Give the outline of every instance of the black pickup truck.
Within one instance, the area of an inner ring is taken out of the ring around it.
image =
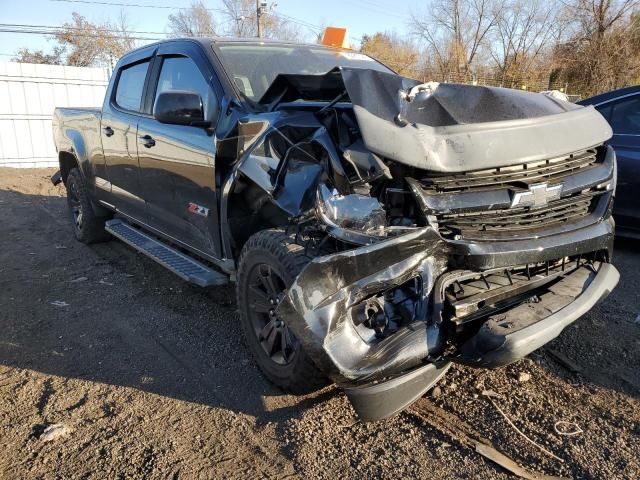
[[[598,111],[529,92],[497,88],[420,82],[398,75],[374,59],[352,51],[312,45],[242,40],[177,39],[146,46],[126,54],[117,64],[101,109],[56,108],[53,125],[61,169],[51,180],[65,183],[76,238],[86,244],[115,236],[191,282],[204,287],[236,282],[238,308],[247,344],[265,375],[278,386],[298,393],[315,388],[330,379],[341,386],[363,420],[380,419],[396,413],[426,392],[446,371],[452,361],[487,369],[503,366],[544,345],[613,290],[620,276],[611,263],[614,224],[611,213],[616,181],[615,152],[606,144],[613,132]]]

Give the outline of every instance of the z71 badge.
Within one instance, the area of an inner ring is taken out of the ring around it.
[[[206,217],[209,215],[209,209],[205,207],[198,205],[194,203],[189,203],[188,208],[188,212],[191,213],[200,215]]]

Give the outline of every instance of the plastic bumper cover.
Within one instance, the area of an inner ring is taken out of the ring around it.
[[[454,360],[472,366],[490,368],[501,367],[522,358],[558,336],[562,330],[586,313],[597,303],[608,295],[618,283],[619,273],[612,264],[602,263],[596,272],[586,266],[581,267],[550,288],[548,293],[541,295],[539,303],[524,303],[504,313],[489,318],[475,335],[461,346],[462,356]]]

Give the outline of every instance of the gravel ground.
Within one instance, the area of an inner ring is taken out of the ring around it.
[[[523,467],[542,474],[574,478],[640,478],[640,324],[636,319],[639,313],[640,259],[637,243],[617,242],[614,261],[623,278],[613,294],[546,348],[507,368],[489,372],[455,366],[434,390],[405,413],[375,424],[358,423],[344,395],[334,386],[304,397],[285,395],[262,378],[243,344],[231,286],[206,290],[191,286],[116,240],[88,247],[73,240],[62,187],[53,187],[48,180],[51,170],[0,170],[0,478],[352,478],[514,478],[512,474],[477,453],[467,438],[484,438]],[[575,436],[559,435],[553,427],[557,427],[580,430]],[[509,424],[503,414],[524,434],[546,450],[534,446]]]

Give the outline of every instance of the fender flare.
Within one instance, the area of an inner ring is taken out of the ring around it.
[[[60,149],[58,153],[60,169],[63,181],[66,183],[66,178],[74,163],[78,168],[85,181],[93,177],[92,170],[85,142],[80,131],[72,129],[67,129],[64,133],[67,145]]]

